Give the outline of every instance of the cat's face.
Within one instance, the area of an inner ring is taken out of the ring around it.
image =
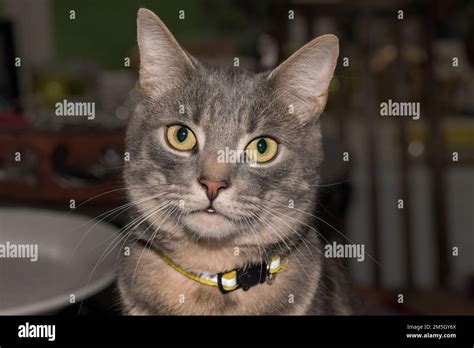
[[[314,40],[269,74],[251,74],[231,65],[226,69],[206,68],[182,50],[160,20],[149,11],[140,10],[138,20],[138,39],[141,60],[140,81],[143,97],[137,107],[127,135],[127,145],[131,158],[126,168],[125,175],[129,196],[139,212],[157,229],[165,223],[196,237],[214,240],[246,235],[255,241],[275,242],[291,233],[298,225],[298,221],[304,222],[308,218],[302,212],[311,212],[315,199],[319,165],[322,158],[318,117],[324,107],[328,87],[336,62],[338,51],[337,38],[327,36]]]

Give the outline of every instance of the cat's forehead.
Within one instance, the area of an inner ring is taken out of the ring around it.
[[[244,71],[236,71],[236,69],[213,68],[208,68],[201,71],[197,82],[194,87],[196,89],[189,92],[195,97],[188,100],[191,103],[197,103],[192,114],[193,122],[211,130],[222,129],[244,131],[249,131],[254,128],[258,122],[258,116],[256,113],[267,100],[265,89],[265,83],[260,75]]]

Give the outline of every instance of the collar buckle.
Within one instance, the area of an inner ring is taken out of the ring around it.
[[[222,283],[222,276],[226,273],[219,273],[217,279],[218,287],[221,292],[225,294],[240,288],[246,291],[252,287],[256,285],[264,283],[267,279],[267,265],[264,261],[262,264],[253,264],[249,266],[242,269],[237,270],[237,288],[230,290],[226,290]]]
[[[247,267],[242,269],[237,272],[237,282],[240,287],[245,291],[249,290],[252,287],[258,284],[264,283],[266,279],[267,275],[267,266],[265,262],[259,264],[253,264]]]

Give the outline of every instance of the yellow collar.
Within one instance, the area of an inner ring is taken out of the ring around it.
[[[161,250],[155,249],[156,253],[161,257],[164,262],[183,275],[199,283],[219,288],[220,291],[224,294],[241,288],[246,291],[253,286],[265,282],[271,284],[279,271],[286,270],[288,261],[286,257],[281,260],[280,256],[274,256],[269,263],[263,262],[260,264],[254,264],[248,265],[242,268],[216,274],[201,273],[197,274],[182,268],[165,255]]]

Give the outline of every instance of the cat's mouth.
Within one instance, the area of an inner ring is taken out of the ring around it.
[[[218,216],[225,217],[223,218],[229,219],[226,215],[218,211],[212,206],[212,205],[208,207],[203,209],[197,209],[192,211],[191,213],[195,214],[196,213],[202,213],[207,215]]]
[[[231,234],[236,232],[236,226],[232,218],[223,213],[217,208],[209,205],[208,207],[194,210],[185,216],[182,220],[187,229],[202,237],[214,239],[215,238],[227,237]]]

